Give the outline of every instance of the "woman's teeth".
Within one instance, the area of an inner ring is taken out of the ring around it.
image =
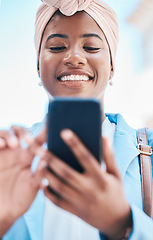
[[[85,75],[67,75],[69,76],[65,76],[60,79],[62,81],[88,81],[89,79],[89,77]]]

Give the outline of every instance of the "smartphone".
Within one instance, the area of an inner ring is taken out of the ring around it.
[[[58,157],[80,173],[84,171],[82,166],[79,163],[77,159],[69,148],[60,137],[60,133],[62,129],[71,129],[80,139],[83,143],[90,151],[95,157],[100,164],[102,156],[102,147],[101,138],[102,132],[101,128],[102,124],[101,117],[102,116],[100,103],[98,100],[94,99],[70,98],[57,97],[49,103],[48,114],[48,150],[54,153]]]

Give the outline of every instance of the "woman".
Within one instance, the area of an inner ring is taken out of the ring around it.
[[[136,131],[128,126],[120,115],[108,115],[108,119],[104,114],[103,118],[106,132],[110,132],[110,137],[113,142],[114,155],[106,139],[103,138],[104,159],[106,166],[106,171],[101,169],[99,165],[91,154],[81,142],[75,134],[69,130],[64,130],[60,133],[62,138],[70,148],[83,166],[85,170],[83,174],[78,173],[72,169],[51,153],[45,152],[42,158],[55,173],[54,176],[50,170],[46,169],[43,176],[47,178],[49,186],[59,194],[57,195],[52,194],[46,186],[42,186],[46,197],[40,191],[28,212],[17,221],[4,237],[4,239],[46,239],[85,239],[91,240],[102,239],[152,239],[153,229],[153,221],[145,215],[142,210],[142,202],[139,161],[138,158],[139,152],[136,147],[137,143]],[[75,2],[77,1],[56,1],[47,0],[40,7],[37,14],[35,40],[37,55],[37,59],[38,73],[45,89],[52,96],[63,96],[92,97],[99,98],[103,107],[103,98],[106,87],[114,72],[114,63],[118,37],[118,27],[115,13],[107,4],[100,0]],[[153,133],[148,131],[149,143],[152,144]]]

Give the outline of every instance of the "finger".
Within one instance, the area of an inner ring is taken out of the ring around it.
[[[107,138],[103,137],[102,141],[103,143],[103,155],[106,166],[106,168],[107,172],[114,175],[119,178],[120,178],[120,173],[116,164],[113,152],[110,146],[109,142]]]
[[[35,141],[36,141],[38,145],[42,145],[46,142],[47,128],[45,127],[42,131],[35,139]]]
[[[30,151],[34,154],[36,155],[43,156],[45,151],[42,147],[42,146],[46,141],[46,128],[44,128],[42,132],[36,137],[35,137],[31,143],[30,143],[28,148],[29,150]]]
[[[7,145],[6,146],[6,141],[2,138],[0,138],[0,149],[4,149]]]
[[[13,132],[17,137],[20,141],[20,144],[22,148],[28,150],[28,151],[32,156],[33,158],[36,154],[36,148],[33,146],[35,145],[34,140],[32,136],[28,130],[28,129],[25,128],[20,126],[13,125],[11,128],[11,129]]]
[[[74,206],[71,205],[73,204],[71,204],[64,199],[63,199],[59,196],[57,194],[51,193],[49,189],[47,187],[44,189],[44,193],[47,198],[53,203],[57,206],[64,210],[69,212],[73,214],[75,214]]]
[[[46,171],[47,164],[46,161],[42,160],[41,159],[36,170],[34,174],[33,175],[33,181],[36,187],[39,188],[41,187],[42,180],[44,179]]]
[[[84,145],[76,135],[71,130],[67,129],[63,130],[62,129],[61,136],[64,141],[70,148],[78,160],[85,170],[92,172],[93,172],[93,169],[100,169],[100,165],[95,158],[91,153]]]
[[[19,147],[19,142],[17,138],[12,132],[13,131],[7,130],[1,130],[0,133],[0,135],[2,147],[7,146],[5,147],[16,148],[18,145]]]
[[[46,169],[45,177],[48,181],[49,187],[56,193],[64,199],[70,202],[75,202],[78,197],[78,192],[74,189],[68,185],[67,184],[67,183],[60,178],[59,178],[54,174],[48,170]]]
[[[43,148],[34,141],[33,143],[27,146],[27,150],[34,156],[39,155],[37,156],[42,157],[44,155],[45,151]]]
[[[24,128],[20,126],[12,126],[12,129],[14,133],[20,140],[22,147],[28,149],[28,151],[32,153],[34,157],[34,155],[43,155],[44,149],[43,151],[42,147],[41,147],[44,142],[45,144],[46,138],[46,129],[43,130],[40,135],[39,135],[35,138],[34,139],[28,130],[29,129]]]
[[[24,140],[27,144],[32,144],[33,142],[34,141],[32,136],[28,130],[29,129],[19,126],[13,125],[11,128],[11,129],[13,132],[17,137],[18,139],[19,137],[20,141]]]
[[[47,151],[46,150],[45,156],[44,154],[43,158],[48,164],[48,165],[53,172],[60,178],[76,189],[80,190],[81,189],[80,186],[81,184],[79,183],[83,181],[83,175],[73,169],[57,157],[52,153]]]

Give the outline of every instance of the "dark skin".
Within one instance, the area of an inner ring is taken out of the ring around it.
[[[56,176],[47,170],[46,173],[46,177],[49,181],[49,185],[53,190],[57,192],[60,197],[51,194],[47,187],[44,187],[44,193],[53,203],[61,208],[74,214],[107,235],[111,239],[120,239],[123,235],[125,227],[129,226],[131,223],[131,217],[130,208],[125,197],[121,177],[116,165],[113,153],[106,138],[103,138],[103,155],[107,170],[103,171],[92,154],[91,154],[72,131],[68,130],[64,130],[61,134],[62,139],[63,139],[73,152],[84,169],[84,173],[81,174],[72,169],[51,153],[48,152],[44,157],[48,163],[49,167],[56,173]]]
[[[109,49],[107,42],[103,33],[93,19],[84,12],[79,12],[70,17],[64,16],[58,12],[49,23],[46,28],[43,36],[39,61],[39,75],[45,88],[50,95],[57,96],[97,97],[103,106],[103,99],[105,90],[112,73],[112,69]],[[111,239],[118,239],[123,236],[125,228],[132,224],[130,207],[125,197],[124,191],[120,174],[115,163],[114,155],[106,139],[103,139],[104,159],[107,170],[103,171],[93,156],[73,132],[66,130],[61,133],[62,138],[70,148],[84,168],[84,173],[80,174],[72,169],[51,153],[46,153],[45,158],[49,166],[56,174],[56,176],[46,169],[46,177],[49,182],[49,186],[58,193],[58,196],[53,195],[45,186],[44,191],[45,195],[55,204],[61,208],[76,215],[85,221],[98,229],[107,235]],[[86,81],[60,81],[63,76],[67,77],[71,75],[84,75],[92,77],[92,80]]]
[[[92,19],[85,13],[81,12],[70,17],[66,17],[59,13],[55,15],[46,28],[43,36],[39,61],[39,70],[38,72],[44,87],[50,95],[55,96],[97,97],[103,105],[103,98],[105,89],[112,74],[112,68],[108,44],[102,31]],[[59,81],[60,76],[71,75],[85,75],[90,77],[91,81]]]
[[[104,233],[111,239],[121,239],[127,226],[132,225],[131,212],[130,207],[126,199],[120,174],[116,165],[113,152],[107,140],[103,137],[103,159],[106,165],[106,170],[102,170],[100,165],[93,156],[73,132],[69,130],[62,130],[61,137],[70,148],[84,168],[84,173],[80,174],[71,168],[51,153],[45,151],[41,161],[45,161],[48,165],[56,174],[56,176],[51,173],[47,168],[43,169],[43,176],[47,178],[50,187],[58,193],[58,196],[51,193],[46,186],[41,186],[44,190],[45,195],[56,205],[63,209],[74,214]],[[98,98],[103,106],[103,101],[104,93],[112,72],[111,59],[108,45],[103,33],[96,23],[85,12],[80,12],[70,17],[66,17],[58,12],[46,27],[43,37],[40,53],[38,72],[45,88],[50,95],[57,96],[93,97]],[[10,156],[15,156],[16,150],[21,152],[17,161],[22,160],[22,155],[24,152],[24,157],[29,156],[29,161],[28,166],[30,166],[33,157],[41,146],[46,140],[46,132],[44,131],[39,138],[28,142],[29,146],[26,150],[17,145],[11,148],[10,139],[7,134],[1,134],[2,139],[1,144],[6,159],[10,159]],[[29,194],[29,201],[26,206],[20,205],[20,211],[17,210],[14,220],[26,211],[32,202],[40,186],[40,180],[42,176],[41,171],[37,176],[36,187],[33,195]],[[89,77],[88,81],[79,80],[75,81],[61,81],[61,78],[69,75]],[[19,139],[25,137],[21,129],[14,130],[14,135]],[[15,189],[19,189],[18,185],[14,182]],[[29,192],[33,192],[33,188],[30,188]],[[15,191],[17,198],[19,191]],[[10,153],[6,152],[9,147]],[[29,187],[34,186],[30,183]],[[22,166],[19,171],[22,172]],[[11,161],[15,161],[15,157]],[[21,182],[23,187],[25,185]]]
[[[19,217],[27,211],[34,199],[40,187],[43,188],[45,194],[53,203],[61,208],[74,214],[104,233],[111,239],[119,239],[123,236],[124,230],[126,227],[131,225],[131,217],[130,208],[126,200],[124,193],[121,177],[116,165],[113,153],[106,138],[103,138],[103,155],[106,166],[106,171],[102,170],[99,164],[89,151],[85,147],[74,133],[69,130],[62,130],[61,137],[70,148],[76,156],[78,160],[85,170],[83,174],[81,174],[72,169],[51,153],[41,149],[41,145],[46,142],[46,133],[45,129],[37,138],[32,139],[23,128],[17,127],[13,127],[14,134],[9,132],[0,131],[0,135],[6,145],[0,149],[0,183],[3,183],[0,187],[1,196],[0,201],[2,206],[0,220],[1,225],[0,236],[3,236],[5,233],[15,221]],[[31,164],[33,159],[36,154],[43,155],[35,174],[31,174]],[[48,179],[51,188],[58,193],[58,196],[51,193],[48,188],[42,185],[41,181],[44,177]],[[22,148],[20,144],[20,140],[24,140],[30,146],[26,149]],[[16,144],[9,146],[12,136],[16,138]],[[56,176],[49,171],[47,165],[56,173]]]
[[[13,127],[11,131],[0,131],[0,139],[3,144],[0,147],[0,238],[4,235],[15,221],[27,211],[35,198],[40,188],[41,182],[43,178],[44,171],[46,167],[46,162],[40,161],[39,165],[35,173],[31,173],[31,165],[34,157],[38,154],[42,154],[41,145],[45,142],[45,137],[44,133],[34,139],[28,134],[26,130],[20,127]],[[24,140],[30,146],[26,149],[24,149],[21,144],[19,140]]]

